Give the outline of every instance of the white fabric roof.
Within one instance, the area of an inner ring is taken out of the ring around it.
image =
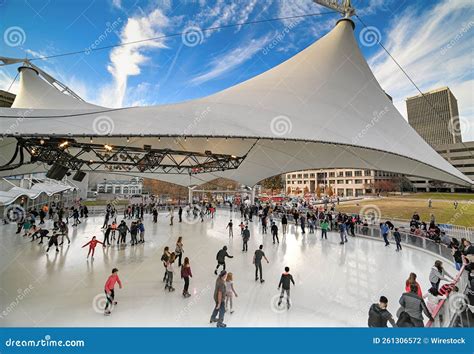
[[[351,21],[342,20],[325,36],[287,61],[260,75],[208,97],[176,104],[116,109],[78,106],[76,102],[61,100],[45,91],[37,81],[43,81],[30,70],[21,70],[21,87],[13,108],[0,109],[0,122],[3,128],[11,127],[11,134],[48,136],[52,134],[85,137],[110,133],[111,137],[96,138],[106,143],[124,145],[124,139],[116,136],[134,136],[129,145],[141,146],[149,144],[156,148],[170,147],[198,151],[210,150],[214,152],[242,156],[250,149],[248,156],[237,170],[192,176],[174,175],[140,174],[144,177],[156,178],[184,185],[198,184],[222,176],[251,186],[264,178],[285,172],[313,168],[367,168],[394,172],[465,185],[473,185],[472,181],[456,169],[432,149],[409,125],[396,109],[380,87],[361,53],[355,40]],[[4,139],[0,147],[5,156],[11,156],[12,139]],[[44,169],[43,165],[31,165],[18,169],[22,171]],[[174,138],[156,138],[161,137],[177,137],[188,136],[176,143]],[[14,124],[20,115],[25,117],[20,124]],[[107,131],[101,130],[101,123],[105,124]]]
[[[18,198],[22,196],[26,196],[30,199],[35,199],[44,193],[50,196],[54,195],[54,194],[74,189],[74,187],[66,185],[56,184],[38,183],[33,185],[31,189],[27,189],[19,187],[14,187],[7,191],[0,191],[0,205],[8,205],[14,202]]]

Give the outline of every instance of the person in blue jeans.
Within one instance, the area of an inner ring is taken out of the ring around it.
[[[347,237],[346,231],[346,227],[345,223],[341,222],[340,221],[339,226],[338,224],[339,230],[341,241],[340,243],[341,245],[347,242],[348,242]]]
[[[227,273],[224,269],[219,275],[216,281],[215,289],[214,294],[214,300],[216,305],[211,314],[210,323],[217,322],[216,327],[226,327],[226,324],[224,323],[225,307],[226,281]],[[216,318],[218,314],[220,317]]]
[[[388,226],[386,223],[381,223],[380,226],[380,231],[385,242],[385,246],[391,245],[390,244],[388,240],[389,227]]]

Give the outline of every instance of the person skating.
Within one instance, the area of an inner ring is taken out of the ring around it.
[[[321,239],[325,238],[326,240],[327,238],[327,232],[329,227],[329,223],[327,219],[324,219],[321,223],[320,225],[321,229]]]
[[[169,292],[176,291],[173,287],[174,268],[174,264],[176,257],[175,253],[171,253],[167,263],[166,266],[167,275],[167,279],[165,287],[165,290],[169,290]]]
[[[423,318],[423,313],[432,321],[433,319],[422,297],[417,296],[418,289],[417,285],[413,284],[410,287],[410,292],[407,292],[402,295],[399,301],[403,312],[405,312],[410,316],[410,320],[414,327],[424,327]]]
[[[262,258],[266,260],[267,263],[269,263],[268,259],[266,257],[264,252],[263,251],[263,244],[258,247],[260,248],[255,251],[253,261],[254,266],[255,264],[255,280],[258,281],[259,279],[259,273],[260,275],[260,282],[263,283],[264,281],[262,271]]]
[[[177,241],[176,243],[175,254],[177,259],[178,257],[178,267],[181,267],[182,263],[182,256],[184,252],[182,237],[180,236]]]
[[[231,218],[228,224],[227,223],[226,229],[228,229],[228,231],[229,237],[233,237],[233,223]]]
[[[169,251],[169,247],[167,245],[164,249],[163,253],[161,257],[161,261],[163,262],[163,265],[165,269],[164,277],[163,278],[163,282],[166,282],[167,280],[167,269],[166,269],[169,258],[171,254]]]
[[[120,284],[119,285],[119,288],[122,289],[122,284],[120,279],[118,275],[118,269],[113,267],[112,272],[112,273],[108,278],[105,284],[104,289],[106,297],[107,302],[104,311],[104,315],[110,315],[111,311],[109,309],[109,305],[112,309],[113,306],[117,305],[117,301],[115,301],[115,295],[114,288],[116,283]]]
[[[144,243],[145,241],[144,236],[145,238],[145,228],[142,220],[139,220],[138,227],[137,225],[140,236],[139,244],[140,243]]]
[[[123,219],[118,227],[119,235],[117,241],[117,245],[121,243],[121,244],[125,244],[126,242],[126,238],[127,232],[130,232],[130,230],[125,221]]]
[[[53,233],[49,238],[48,246],[46,252],[47,255],[52,245],[55,245],[56,249],[56,252],[59,252],[58,245],[58,240],[59,234],[57,233]]]
[[[110,246],[111,245],[110,240],[110,235],[112,231],[112,226],[110,225],[108,225],[104,233],[104,235],[103,244],[106,245]]]
[[[181,267],[181,276],[184,280],[183,297],[190,297],[191,295],[188,290],[189,288],[189,283],[191,276],[192,278],[192,273],[190,265],[190,262],[188,257],[186,257],[185,256],[183,265]]]
[[[346,227],[345,223],[341,222],[339,224],[339,228],[340,238],[341,240],[340,244],[344,244],[344,243],[348,242],[346,232]]]
[[[238,295],[235,290],[233,282],[233,273],[229,272],[227,275],[226,280],[226,292],[225,305],[226,313],[229,309],[230,310],[230,314],[234,314],[233,305],[233,296],[238,297]]]
[[[245,252],[249,251],[248,250],[248,242],[250,238],[250,232],[247,225],[246,227],[245,225],[245,229],[243,231],[242,237],[243,243],[243,247],[242,251]]]
[[[396,327],[396,324],[391,313],[387,310],[388,304],[388,300],[385,296],[381,296],[378,303],[372,304],[369,310],[368,315],[368,327],[387,327],[387,322],[391,323],[392,327]]]
[[[133,246],[138,244],[137,236],[138,232],[138,226],[136,222],[132,222],[130,227],[131,241],[131,245]]]
[[[182,221],[182,216],[183,210],[181,206],[180,205],[178,211],[179,223],[183,222]]]
[[[275,222],[272,222],[271,229],[272,236],[273,242],[274,245],[275,243],[275,239],[279,244],[278,229],[278,228]]]
[[[218,269],[220,266],[223,266],[223,270],[227,269],[226,268],[225,259],[226,257],[231,258],[233,258],[233,256],[229,255],[227,251],[227,246],[225,246],[220,250],[219,250],[216,256],[217,264],[216,268],[214,273],[217,275]]]
[[[60,221],[59,224],[59,232],[61,233],[62,237],[61,244],[60,242],[59,246],[63,245],[64,242],[64,238],[66,238],[68,242],[69,245],[71,242],[68,235],[69,229],[67,225],[64,221]]]
[[[282,217],[281,221],[282,225],[282,232],[284,236],[287,232],[287,228],[288,220],[286,215],[285,213]]]
[[[401,236],[399,230],[398,232],[398,228],[395,228],[395,230],[393,234],[396,244],[396,252],[398,252],[402,250],[401,241]]]
[[[390,244],[388,240],[388,235],[390,230],[387,224],[385,223],[381,223],[380,226],[380,231],[385,243],[385,246],[389,246]]]
[[[226,327],[226,324],[224,323],[225,309],[225,299],[226,289],[225,282],[227,273],[224,269],[219,275],[216,281],[214,293],[213,297],[215,302],[215,306],[211,315],[210,319],[210,323],[217,322],[216,327]],[[217,315],[219,316],[217,320]]]
[[[89,250],[87,256],[87,260],[91,254],[92,261],[94,258],[95,249],[97,245],[98,244],[102,244],[104,248],[105,246],[102,242],[97,240],[96,237],[97,236],[93,236],[91,240],[82,246],[82,248],[83,248],[89,245]]]
[[[285,292],[286,293],[287,299],[287,309],[290,309],[290,291],[291,283],[295,284],[294,280],[291,274],[289,273],[290,269],[289,267],[285,267],[285,271],[281,276],[278,288],[279,291],[281,287],[281,291],[279,299],[278,306],[281,306],[282,300],[284,296]]]

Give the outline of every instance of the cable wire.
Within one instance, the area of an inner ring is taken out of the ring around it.
[[[426,101],[433,110],[435,113],[439,118],[443,118],[439,112],[433,105],[410,76],[403,68],[401,65],[381,42],[378,38],[377,42],[381,47],[398,67],[403,73],[411,83]],[[473,152],[467,147],[463,141],[459,142],[465,147],[472,157],[473,156],[474,156]],[[362,19],[357,15],[355,15],[365,28],[369,28],[368,27]],[[461,140],[462,140],[462,134],[461,136]],[[450,164],[452,163],[448,161]]]
[[[141,43],[150,41],[154,41],[166,38],[181,36],[188,33],[188,30],[183,32],[175,33],[171,34],[148,38],[140,40],[133,41],[117,44],[93,48],[53,55],[46,56],[42,56],[35,58],[29,59],[29,61],[42,60],[80,54],[87,52],[89,53],[92,52],[119,47]],[[303,18],[333,14],[338,14],[334,11],[329,11],[327,12],[315,13],[275,18],[259,20],[250,21],[225,25],[205,28],[203,29],[198,29],[202,32],[215,31],[228,28],[251,25],[283,20],[288,20],[292,19]]]

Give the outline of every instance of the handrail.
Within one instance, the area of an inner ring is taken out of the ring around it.
[[[440,301],[435,309],[432,314],[433,319],[434,319],[439,315],[440,311],[447,301],[452,293],[452,292],[448,294],[447,298]],[[465,267],[466,264],[463,264],[463,265],[459,272],[455,278],[454,281],[454,285],[458,284],[464,271]],[[430,320],[426,323],[426,327],[430,327],[432,326],[434,321]]]

